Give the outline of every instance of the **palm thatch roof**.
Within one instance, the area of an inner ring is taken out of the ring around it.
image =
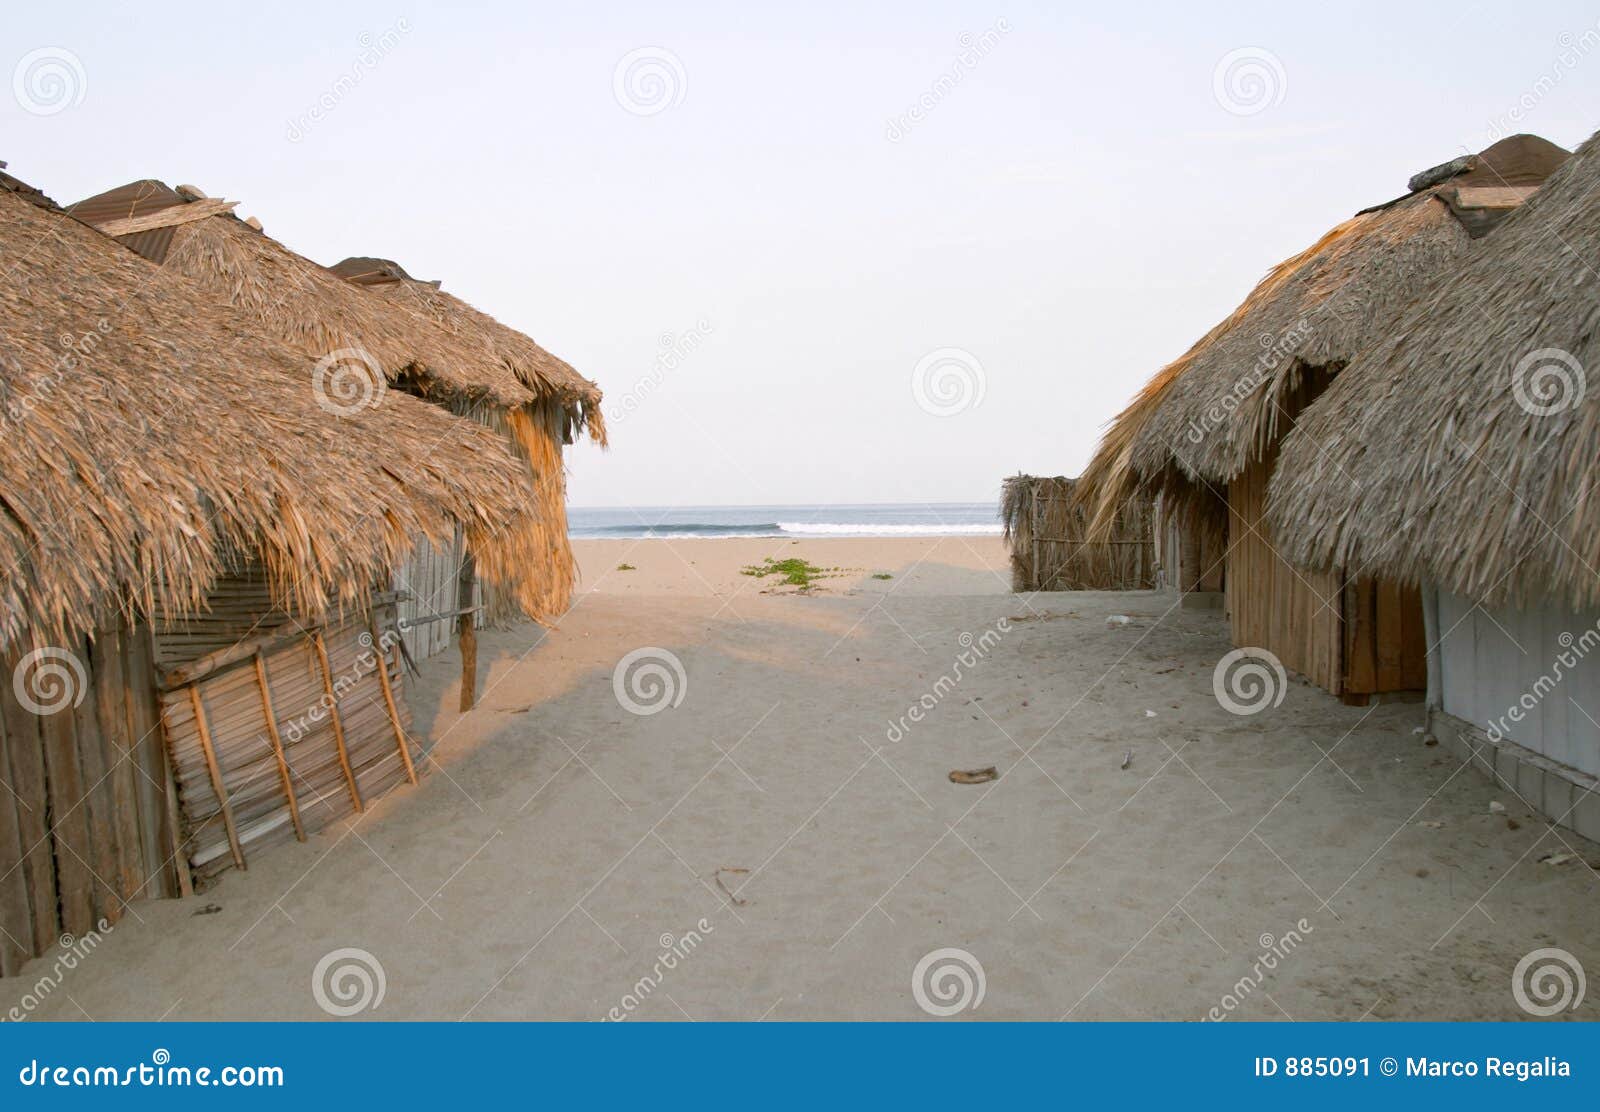
[[[1234,312],[1158,375],[1112,425],[1084,476],[1096,499],[1096,521],[1125,501],[1134,486],[1225,483],[1282,433],[1282,399],[1297,388],[1307,367],[1338,369],[1379,336],[1428,279],[1460,263],[1473,238],[1483,234],[1526,197],[1568,156],[1566,151],[1535,136],[1519,135],[1414,176],[1408,194],[1361,212],[1332,229],[1309,248],[1274,267]]]
[[[109,599],[131,610],[189,612],[201,607],[206,590],[238,551],[260,554],[280,602],[314,619],[336,606],[360,606],[420,533],[442,539],[460,524],[487,555],[488,575],[504,577],[516,570],[496,537],[528,516],[532,491],[525,471],[492,432],[395,391],[379,405],[337,414],[315,405],[309,385],[313,359],[265,335],[260,326],[68,216],[37,191],[0,174],[0,337],[0,595],[0,645],[57,643],[71,632],[89,632]]]
[[[349,257],[330,267],[331,271],[404,307],[407,311],[425,316],[446,332],[466,343],[477,345],[511,369],[522,384],[540,398],[551,398],[570,410],[571,425],[563,439],[570,444],[572,434],[586,427],[593,440],[604,445],[606,436],[601,407],[602,394],[598,386],[523,333],[508,326],[441,288],[441,282],[416,280],[394,261],[376,257]]]
[[[238,219],[227,207],[218,207],[192,187],[173,188],[148,178],[121,186],[68,207],[73,216],[106,232],[152,261],[203,286],[298,349],[323,357],[342,350],[368,353],[387,379],[432,399],[480,401],[512,408],[533,401],[533,395],[503,361],[439,327],[429,314],[361,290],[263,233],[257,224]],[[198,210],[205,218],[189,219]]]
[[[603,438],[597,391],[589,383],[594,408],[571,380],[585,382],[573,372],[565,379],[557,375],[559,361],[547,355],[547,371],[573,395],[570,404],[546,405],[563,394],[550,384],[540,393],[525,383],[543,382],[531,362],[510,362],[480,327],[465,327],[417,297],[393,297],[345,278],[288,249],[230,211],[209,211],[204,218],[191,220],[190,213],[211,201],[196,189],[146,180],[126,185],[73,205],[71,212],[215,296],[260,323],[280,339],[323,360],[335,360],[335,376],[345,371],[340,398],[362,393],[349,379],[369,373],[501,432],[534,476],[534,494],[527,511],[495,536],[496,552],[474,551],[480,570],[497,567],[508,573],[488,597],[488,620],[500,620],[518,613],[547,622],[568,606],[577,574],[566,538],[564,485],[559,446],[572,427],[586,421]]]
[[[478,408],[472,415],[506,435],[535,473],[539,524],[529,526],[525,540],[527,582],[520,603],[522,611],[540,621],[557,616],[567,608],[577,581],[577,566],[566,528],[566,489],[561,447],[586,427],[594,441],[605,446],[606,436],[599,388],[525,335],[439,288],[441,283],[416,280],[392,260],[354,256],[329,269],[411,314],[424,317],[464,346],[480,351],[484,357],[509,368],[538,399],[531,405],[509,409]],[[505,615],[505,608],[497,595],[488,599],[491,619]]]
[[[1598,133],[1447,277],[1418,299],[1386,338],[1355,359],[1284,441],[1281,462],[1269,492],[1270,522],[1288,557],[1311,567],[1341,565],[1410,582],[1427,579],[1481,602],[1527,601],[1539,595],[1563,598],[1575,608],[1600,605],[1600,499],[1594,490],[1600,458],[1600,391],[1584,377],[1600,370],[1600,139]]]

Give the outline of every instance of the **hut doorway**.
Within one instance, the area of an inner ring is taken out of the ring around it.
[[[1262,511],[1276,451],[1267,460],[1254,462],[1229,485],[1230,548],[1226,592],[1234,645],[1267,648],[1285,665],[1351,705],[1365,705],[1376,695],[1422,691],[1426,688],[1426,643],[1420,590],[1367,576],[1349,579],[1340,571],[1312,572],[1295,567],[1280,556]]]

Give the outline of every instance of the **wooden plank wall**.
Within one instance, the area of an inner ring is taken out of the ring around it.
[[[425,538],[419,538],[411,556],[396,572],[393,583],[394,589],[409,594],[398,603],[397,613],[408,653],[413,661],[420,662],[449,648],[456,623],[452,620],[424,620],[435,616],[452,614],[458,609],[457,592],[457,573],[464,554],[464,545],[459,531],[450,545],[434,545]]]
[[[1341,693],[1343,636],[1341,617],[1341,577],[1336,573],[1314,573],[1296,569],[1278,554],[1263,516],[1267,486],[1277,454],[1274,447],[1264,460],[1253,461],[1228,487],[1229,543],[1226,577],[1226,594],[1234,645],[1265,648],[1275,654],[1284,665],[1334,694]]]
[[[65,933],[79,938],[121,918],[128,903],[138,898],[176,894],[179,883],[168,842],[162,837],[172,822],[162,784],[166,774],[158,722],[151,699],[154,672],[149,629],[131,626],[113,609],[104,614],[94,638],[75,639],[71,644],[13,651],[0,661],[0,857],[0,975],[15,975],[27,959],[51,952]]]
[[[1423,621],[1420,589],[1365,577],[1343,583],[1343,610],[1345,629],[1343,694],[1348,701],[1357,696],[1379,693],[1425,690],[1427,682],[1426,637]]]

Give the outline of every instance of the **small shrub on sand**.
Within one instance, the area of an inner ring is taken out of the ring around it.
[[[758,578],[778,575],[783,583],[797,587],[804,591],[812,589],[818,579],[836,577],[846,570],[839,567],[820,567],[796,556],[781,561],[768,556],[762,564],[749,566],[742,569],[742,574]]]

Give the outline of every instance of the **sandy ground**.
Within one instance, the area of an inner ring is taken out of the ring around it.
[[[455,715],[454,654],[434,659],[412,697],[436,758],[422,785],[398,790],[356,823],[277,850],[193,901],[143,903],[30,1014],[37,1019],[323,1019],[312,977],[325,954],[357,947],[382,967],[384,994],[360,1019],[929,1019],[912,979],[924,957],[983,978],[953,1019],[1298,1019],[1519,1019],[1512,969],[1529,950],[1560,946],[1587,966],[1591,993],[1567,1018],[1600,1018],[1599,848],[1540,823],[1521,802],[1423,742],[1416,704],[1353,709],[1295,682],[1280,705],[1246,717],[1228,713],[1212,694],[1212,668],[1230,646],[1217,613],[1176,611],[1159,594],[1010,595],[998,539],[890,541],[654,541],[581,544],[586,593],[553,633],[526,627],[486,634],[479,709]],[[770,553],[855,569],[809,597],[767,593],[738,569]],[[619,659],[649,648],[669,698],[650,704],[650,674],[622,691],[650,714],[625,710],[612,684]],[[994,783],[952,784],[948,772],[994,765]],[[936,1009],[955,975],[920,993]],[[1581,855],[1563,866],[1539,861],[1552,850]]]

